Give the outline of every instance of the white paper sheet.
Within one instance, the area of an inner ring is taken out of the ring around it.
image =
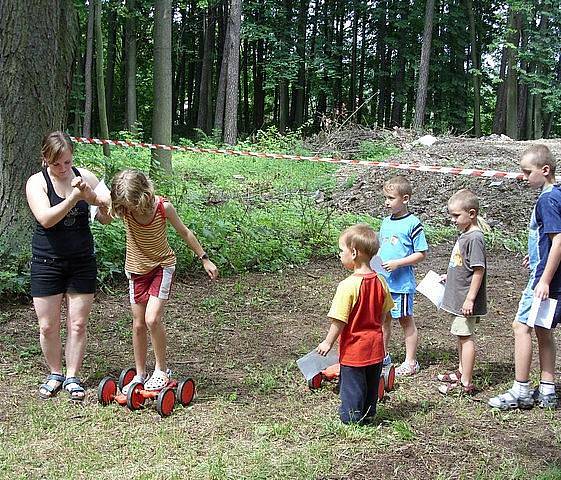
[[[441,277],[442,276],[431,270],[429,270],[421,282],[417,285],[416,290],[428,298],[437,308],[441,308],[445,287],[441,281]]]
[[[542,301],[537,297],[534,297],[532,305],[529,314],[527,324],[528,327],[532,327],[539,326],[547,329],[551,329],[552,322],[558,300],[549,298]]]
[[[94,190],[94,191],[98,196],[105,197],[110,197],[110,191],[106,185],[103,179],[102,179],[98,184]],[[98,209],[98,207],[92,205],[90,209],[90,218],[91,222],[93,222],[97,213]]]
[[[325,357],[319,354],[315,349],[297,360],[297,365],[307,381],[311,379],[317,374],[329,367],[339,362],[339,355],[337,348],[333,348]]]
[[[387,273],[387,272],[383,267],[381,258],[377,255],[375,255],[371,260],[370,264],[370,268],[376,272],[377,273]]]

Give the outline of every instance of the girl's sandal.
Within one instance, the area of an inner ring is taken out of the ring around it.
[[[458,370],[454,371],[450,371],[443,374],[441,374],[437,375],[437,377],[438,381],[446,383],[456,383],[460,381],[461,377],[461,372]]]
[[[473,383],[467,384],[469,385],[464,385],[460,382],[447,383],[442,385],[438,387],[438,390],[441,394],[446,395],[453,393],[455,394],[472,396],[476,394],[476,390]]]
[[[168,373],[164,372],[160,370],[155,370],[151,377],[145,382],[144,387],[145,390],[160,390],[164,388],[170,381]]]
[[[69,394],[70,400],[74,401],[79,402],[83,401],[85,397],[85,390],[81,384],[80,378],[76,377],[67,377],[62,386]]]
[[[48,375],[46,380],[39,388],[38,394],[41,399],[49,399],[55,396],[61,389],[66,378],[64,375],[56,373],[52,373]],[[52,385],[52,382],[57,382],[57,385]],[[51,382],[51,384],[48,383]]]

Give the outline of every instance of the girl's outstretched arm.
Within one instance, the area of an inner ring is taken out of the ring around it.
[[[204,269],[212,280],[216,280],[218,277],[218,269],[208,257],[198,240],[191,230],[186,227],[179,216],[171,203],[166,201],[164,205],[166,216],[169,220],[171,224],[177,232],[183,239],[192,251],[202,260]]]

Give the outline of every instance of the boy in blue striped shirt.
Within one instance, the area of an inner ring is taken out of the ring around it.
[[[385,320],[383,326],[385,352],[384,367],[392,363],[389,353],[389,345],[393,319],[398,320],[404,332],[406,356],[405,360],[396,370],[396,376],[407,376],[416,374],[420,367],[417,361],[418,333],[413,317],[413,300],[416,286],[415,275],[413,266],[425,259],[428,247],[423,227],[419,219],[408,211],[408,204],[412,194],[412,188],[408,179],[402,176],[395,176],[384,183],[385,206],[389,209],[390,213],[382,222],[379,234],[380,242],[380,248],[379,255],[386,272],[382,272],[389,287],[395,306]]]

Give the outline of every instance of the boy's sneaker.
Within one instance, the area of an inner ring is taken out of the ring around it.
[[[531,394],[516,397],[515,393],[512,388],[503,394],[493,397],[488,400],[488,404],[490,407],[499,409],[504,411],[507,410],[520,408],[521,409],[531,409],[534,405],[534,399]]]
[[[396,368],[395,372],[396,376],[410,376],[414,375],[418,373],[420,369],[420,365],[416,360],[415,365],[411,365],[408,361],[404,361],[400,366]]]
[[[386,367],[392,364],[392,359],[390,355],[391,354],[386,354],[383,360],[383,367]]]
[[[555,392],[550,394],[545,395],[540,392],[538,386],[534,391],[532,395],[532,399],[535,404],[541,408],[548,409],[553,409],[557,408],[558,397]]]

